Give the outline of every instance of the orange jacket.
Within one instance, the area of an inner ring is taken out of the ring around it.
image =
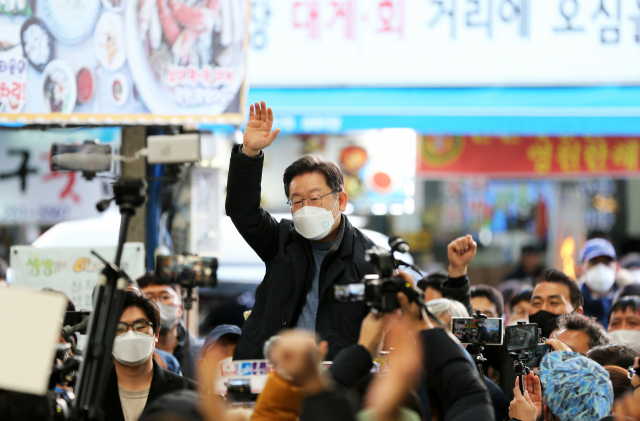
[[[258,397],[250,421],[297,421],[301,413],[303,404],[306,394],[303,389],[295,386],[275,372],[270,374],[262,392]]]

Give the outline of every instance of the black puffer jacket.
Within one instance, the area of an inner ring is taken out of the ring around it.
[[[280,331],[295,326],[312,281],[313,257],[309,242],[295,231],[292,220],[284,219],[278,222],[260,206],[263,153],[256,159],[239,152],[239,145],[232,150],[227,187],[226,212],[242,236],[265,263],[267,272],[256,292],[255,304],[250,316],[243,326],[242,333],[234,354],[234,359],[263,359],[263,345],[266,340]],[[315,330],[330,344],[327,359],[331,360],[342,348],[357,343],[361,323],[367,312],[364,302],[340,303],[334,300],[333,285],[359,282],[365,274],[374,273],[372,266],[365,259],[365,251],[375,244],[350,223],[346,216],[342,215],[338,235],[322,264],[319,280],[319,302]]]

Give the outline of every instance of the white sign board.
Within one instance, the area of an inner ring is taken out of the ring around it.
[[[639,84],[640,78],[640,4],[634,0],[253,0],[250,61],[250,79],[253,86],[481,86],[485,85],[516,86],[618,84]]]
[[[12,246],[10,252],[10,266],[13,272],[13,277],[12,285],[24,286],[34,289],[49,288],[64,292],[74,303],[77,309],[92,309],[92,302],[91,297],[99,274],[104,266],[102,262],[90,252],[94,250],[109,262],[115,258],[116,246],[100,247],[39,248],[27,246]],[[145,248],[143,243],[126,243],[124,247],[121,266],[127,273],[134,280],[145,273]]]
[[[0,342],[0,361],[3,361],[0,379],[0,389],[40,395],[46,394],[52,367],[54,362],[55,346],[58,339],[66,305],[64,298],[58,294],[37,293],[17,288],[0,288],[0,331],[2,335]]]
[[[109,195],[104,180],[96,179],[87,182],[78,172],[52,172],[49,166],[52,143],[81,143],[87,140],[99,139],[103,143],[111,144],[115,150],[120,146],[120,128],[97,128],[71,131],[65,130],[40,131],[36,130],[4,131],[0,132],[0,224],[53,224],[57,222],[99,216],[95,204]]]

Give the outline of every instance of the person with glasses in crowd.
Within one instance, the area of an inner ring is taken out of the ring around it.
[[[102,408],[108,421],[137,421],[145,407],[162,395],[185,388],[185,378],[164,369],[153,359],[153,352],[159,338],[160,312],[153,301],[134,291],[126,291],[122,314],[118,323],[112,351],[114,363],[108,378]],[[188,379],[186,384],[188,389],[195,389],[197,384]]]
[[[343,174],[337,164],[325,161],[318,155],[307,155],[295,161],[284,172],[284,190],[293,218],[278,221],[261,207],[261,183],[265,149],[277,138],[280,129],[273,130],[273,111],[263,102],[250,106],[250,117],[244,133],[243,144],[234,146],[231,155],[227,187],[226,212],[242,236],[265,263],[266,274],[256,293],[255,305],[245,324],[234,354],[234,359],[263,359],[263,346],[266,340],[281,330],[294,327],[318,332],[329,345],[327,358],[331,360],[342,349],[357,342],[361,323],[367,313],[365,302],[339,303],[333,299],[334,285],[359,282],[365,274],[375,273],[371,264],[365,261],[366,250],[374,246],[373,242],[351,224],[344,214],[348,199],[344,186]]]
[[[157,347],[169,370],[187,377],[191,379],[195,379],[198,363],[201,353],[202,341],[190,332],[182,320],[183,312],[181,301],[181,289],[179,285],[173,284],[163,284],[157,283],[153,272],[148,272],[136,281],[145,297],[155,302],[160,312],[160,332]],[[189,335],[189,368],[185,368],[186,340],[187,335]],[[166,353],[173,355],[178,362],[180,370],[175,370],[171,365],[171,358]]]

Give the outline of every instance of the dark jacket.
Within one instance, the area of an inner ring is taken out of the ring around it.
[[[155,361],[153,361],[154,372],[145,408],[152,402],[160,396],[166,393],[170,393],[177,390],[184,389],[184,378],[178,375],[164,369]],[[104,420],[115,421],[124,421],[124,416],[119,395],[116,371],[114,366],[110,371],[102,408],[105,414]],[[187,389],[196,390],[197,383],[191,380],[187,380]]]
[[[226,212],[242,236],[264,262],[266,266],[266,275],[256,291],[255,303],[250,316],[242,327],[242,334],[235,350],[234,359],[263,359],[263,345],[266,340],[280,331],[294,326],[299,316],[311,284],[314,261],[309,241],[296,233],[292,220],[284,219],[278,222],[260,206],[263,155],[256,159],[239,153],[240,144],[232,149],[227,186]],[[367,312],[364,302],[342,303],[336,302],[333,297],[333,285],[359,282],[365,274],[374,273],[372,266],[365,261],[365,251],[375,244],[352,225],[343,214],[337,238],[321,264],[319,279],[319,301],[316,319],[316,330],[329,344],[328,360],[332,359],[343,348],[357,342],[361,323]]]
[[[431,329],[420,332],[424,350],[425,381],[431,408],[444,416],[438,418],[444,421],[489,420],[494,419],[494,412],[487,389],[481,382],[476,369],[462,350],[447,334],[443,329]]]
[[[203,342],[187,329],[182,320],[180,320],[177,327],[178,333],[178,344],[174,350],[173,355],[179,362],[182,375],[191,379],[195,379],[198,367],[198,362],[201,356],[201,351]],[[186,341],[187,333],[189,338],[189,369],[185,368]]]

